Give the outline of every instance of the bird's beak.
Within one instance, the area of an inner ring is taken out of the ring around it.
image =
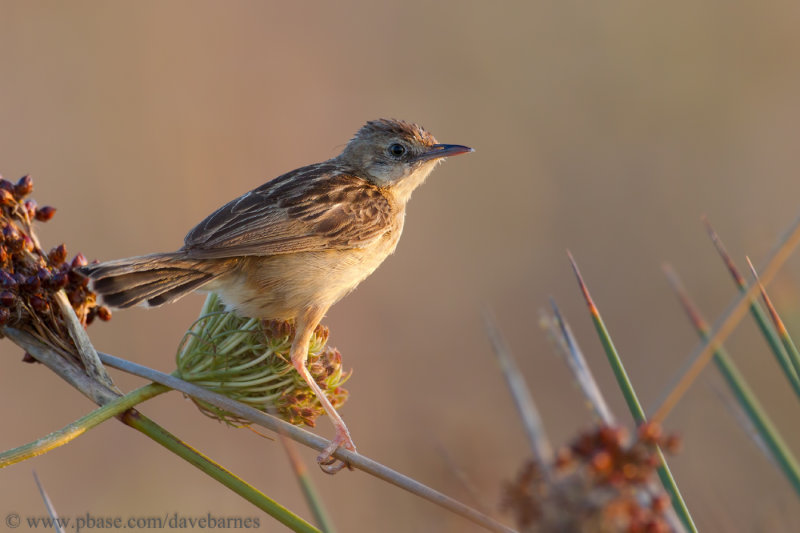
[[[422,161],[441,158],[472,152],[475,150],[464,145],[444,144],[436,144],[431,146],[430,146],[428,150],[420,155],[415,159],[418,161]]]

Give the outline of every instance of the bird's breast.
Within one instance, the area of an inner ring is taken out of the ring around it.
[[[209,286],[209,290],[217,292],[228,305],[244,316],[268,319],[289,319],[297,317],[301,312],[313,306],[330,306],[347,294],[374,271],[394,251],[402,231],[402,223],[392,230],[385,232],[364,247],[341,250],[336,249],[285,254],[262,257],[246,257],[234,272]]]

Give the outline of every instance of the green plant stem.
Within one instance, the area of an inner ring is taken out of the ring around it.
[[[119,415],[120,419],[145,434],[177,454],[283,523],[297,525],[296,531],[318,531],[318,530],[230,472],[185,444],[155,423],[134,410],[130,408]],[[118,393],[106,385],[91,378],[75,365],[69,364],[61,354],[33,338],[30,334],[11,328],[3,328],[2,332],[69,383],[100,406],[123,400]],[[150,384],[131,393],[137,395],[136,400],[143,401],[150,394],[155,395],[171,388],[167,385]],[[106,420],[115,414],[109,414],[116,409],[112,408],[98,417]]]
[[[793,375],[797,381],[800,381],[800,354],[783,321],[780,317],[769,296],[766,289],[760,281],[756,270],[749,258],[747,258],[748,265],[760,288],[761,295],[769,313],[773,324],[781,340],[782,344],[785,349],[794,371]]]
[[[177,378],[134,363],[105,354],[100,353],[99,357],[104,364],[164,385],[211,404],[273,431],[278,431],[279,425],[293,440],[319,451],[324,450],[330,443],[321,437],[250,407]],[[501,533],[514,533],[511,529],[482,513],[364,456],[339,448],[333,455],[359,469],[450,511],[490,531]],[[99,404],[104,404],[115,400],[118,395],[107,387],[91,379],[79,367],[67,363],[63,355],[33,338],[29,333],[6,327],[0,329],[3,333],[87,397]]]
[[[336,533],[333,523],[328,515],[323,502],[319,496],[307,469],[298,452],[295,443],[282,432],[279,432],[279,439],[285,450],[293,471],[294,472],[304,496],[314,517],[316,523],[324,533]]]
[[[750,307],[751,313],[783,372],[790,384],[796,396],[800,399],[800,377],[798,377],[797,364],[791,360],[786,344],[780,338],[778,334],[771,325],[763,310],[754,299]],[[747,291],[747,286],[741,287],[742,292]]]
[[[670,390],[667,396],[652,415],[652,420],[660,422],[664,419],[700,374],[702,370],[712,358],[714,350],[721,343],[732,333],[747,311],[758,289],[757,285],[752,285],[736,299],[724,314],[718,319],[717,324],[709,334],[708,340],[700,345],[690,356],[688,366]],[[800,243],[800,217],[798,217],[781,239],[766,263],[766,267],[762,269],[761,280],[765,287],[769,284]]]
[[[719,348],[714,355],[715,363],[747,415],[766,444],[780,468],[794,489],[798,496],[800,496],[800,469],[796,460],[767,414],[763,409],[736,366],[723,348]],[[708,335],[706,332],[702,337],[706,339]]]
[[[637,426],[644,424],[647,420],[643,407],[640,403],[617,350],[614,345],[609,332],[594,302],[575,262],[570,253],[569,258],[590,311],[593,323],[599,336],[608,360],[613,370],[619,386],[625,398],[627,404]],[[693,533],[698,532],[696,527],[660,447],[656,447],[660,462],[657,471],[662,484],[669,495],[674,509],[686,528]]]
[[[110,418],[117,416],[136,405],[171,389],[159,384],[151,383],[133,391],[110,402],[75,421],[61,429],[25,445],[0,453],[0,468],[8,466],[43,454],[53,449],[66,444],[84,433]]]
[[[214,461],[194,449],[145,416],[141,415],[138,411],[132,409],[125,412],[121,418],[122,422],[144,434],[230,489],[294,531],[308,533],[320,533],[320,530],[293,513]]]
[[[622,390],[637,426],[644,424],[647,420],[643,408],[640,403],[625,370],[624,366],[599,313],[592,313],[592,317],[609,361],[614,371],[619,386]],[[696,533],[697,529],[661,449],[657,446],[657,452],[660,462],[657,472],[663,486],[670,496],[673,507],[686,528],[691,532]]]
[[[800,467],[778,431],[723,346],[721,345],[714,351],[714,360],[716,365],[742,408],[769,450],[781,470],[800,497]],[[664,270],[671,285],[678,296],[682,305],[700,338],[706,342],[710,334],[710,327],[698,308],[690,298],[675,272],[672,268],[665,266]]]
[[[751,313],[775,358],[796,395],[800,399],[800,356],[795,348],[790,347],[774,327],[754,297],[749,307]],[[704,219],[705,224],[714,245],[732,277],[734,283],[741,293],[745,293],[749,291],[747,282],[716,232],[708,220]],[[768,306],[772,307],[762,284],[761,291]],[[755,268],[747,259],[755,277],[758,278]],[[668,276],[677,276],[673,273],[667,272]],[[683,288],[679,286],[679,290],[684,292]]]

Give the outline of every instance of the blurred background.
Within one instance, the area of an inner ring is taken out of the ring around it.
[[[355,369],[342,413],[361,452],[470,504],[476,503],[451,466],[463,470],[482,505],[498,516],[503,487],[529,455],[528,443],[483,331],[481,309],[492,308],[539,406],[554,444],[564,444],[592,422],[563,361],[555,356],[537,318],[551,295],[561,305],[619,419],[631,424],[565,258],[567,247],[575,254],[645,406],[652,410],[697,341],[664,278],[661,263],[671,262],[710,319],[717,317],[737,294],[699,221],[707,213],[737,261],[749,255],[758,265],[798,213],[800,150],[800,5],[794,2],[515,2],[275,3],[247,1],[89,2],[0,2],[0,173],[10,180],[31,173],[37,201],[59,208],[54,220],[38,229],[45,248],[62,243],[94,260],[177,249],[187,231],[218,206],[286,171],[334,156],[366,120],[389,116],[421,123],[442,142],[472,145],[477,152],[448,161],[415,193],[398,250],[372,277],[331,310],[325,321],[346,365]],[[264,531],[283,529],[267,516],[133,430],[110,421],[59,450],[0,471],[0,513],[44,514],[30,471],[35,468],[61,516],[130,516],[192,515],[259,516]],[[666,427],[684,435],[684,451],[669,462],[699,527],[707,531],[783,531],[800,521],[800,505],[789,485],[758,449],[718,394],[720,381],[710,366],[667,420]],[[174,392],[141,406],[143,412],[306,518],[310,516],[279,444],[209,420]],[[312,450],[302,450],[339,532],[478,531],[460,518],[357,471],[329,477],[315,469]],[[21,350],[5,340],[0,375],[0,450],[14,447],[55,430],[91,410],[92,404],[41,366],[21,364]],[[164,309],[124,311],[89,329],[98,349],[168,372],[174,370],[174,349],[204,298],[194,295]],[[800,451],[797,402],[749,319],[726,344],[794,450]],[[792,259],[771,288],[795,335],[800,335],[800,259]],[[114,372],[120,386],[129,391],[142,381]],[[320,418],[317,432],[332,437],[330,421]]]

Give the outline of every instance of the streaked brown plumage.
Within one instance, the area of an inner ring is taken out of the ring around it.
[[[414,189],[421,184],[436,164],[445,157],[472,151],[461,145],[438,145],[434,137],[417,125],[395,120],[379,119],[363,126],[338,157],[291,171],[224,205],[189,232],[179,251],[111,261],[85,267],[82,271],[93,279],[93,287],[108,305],[125,308],[138,304],[157,306],[175,301],[187,293],[198,289],[217,292],[230,308],[249,318],[295,320],[297,333],[292,346],[292,362],[316,393],[338,430],[330,446],[318,459],[332,473],[342,467],[330,458],[338,445],[356,450],[345,425],[306,370],[305,361],[310,335],[330,306],[352,290],[394,251],[403,227],[406,203]]]

